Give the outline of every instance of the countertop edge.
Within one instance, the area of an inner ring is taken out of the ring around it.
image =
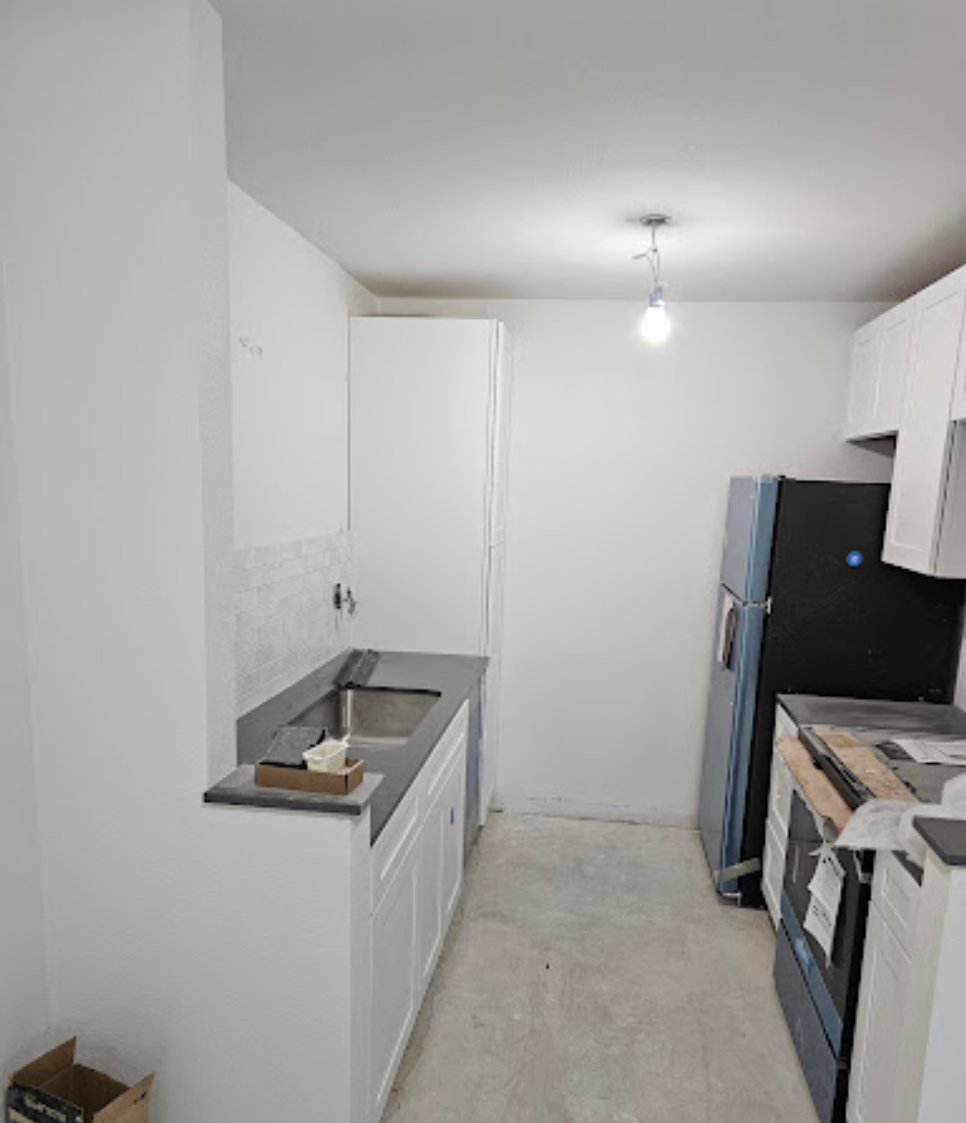
[[[238,718],[239,765],[204,792],[203,802],[212,806],[243,807],[360,817],[365,810],[372,809],[372,842],[376,840],[457,713],[479,687],[490,661],[486,656],[478,656],[399,652],[382,652],[371,685],[402,689],[417,688],[439,691],[441,704],[437,713],[432,711],[404,749],[394,750],[390,768],[385,759],[374,761],[369,775],[380,777],[362,799],[257,787],[253,783],[253,761],[266,751],[272,733],[333,687],[338,671],[356,650],[351,647],[252,711]]]
[[[944,864],[953,868],[966,867],[966,820],[916,817],[913,826],[929,847]]]

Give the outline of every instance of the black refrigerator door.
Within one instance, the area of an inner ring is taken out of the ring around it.
[[[888,485],[782,480],[779,496],[769,591],[772,606],[765,626],[744,837],[745,857],[760,856],[763,848],[776,694],[782,692],[897,700],[950,701],[953,695],[961,641],[964,582],[932,579],[881,562],[889,490]],[[760,904],[759,879],[753,875],[742,883],[742,900]]]

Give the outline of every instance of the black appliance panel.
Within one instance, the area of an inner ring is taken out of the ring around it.
[[[826,1037],[788,936],[783,926],[778,928],[774,974],[776,988],[790,1034],[802,1067],[820,1123],[844,1123],[848,1086],[848,1066],[840,1061]]]
[[[767,810],[776,694],[783,693],[948,703],[954,692],[961,640],[965,582],[932,579],[881,562],[889,492],[889,485],[785,480],[780,483],[769,585],[771,609],[766,620],[759,677],[743,838],[744,858],[762,857]],[[742,904],[761,907],[760,873],[744,876],[740,884]]]
[[[811,933],[803,933],[816,967],[823,980],[843,1025],[842,1056],[849,1056],[860,977],[874,856],[865,853],[842,851],[836,853],[845,873],[835,940],[830,961]],[[810,900],[809,885],[818,865],[819,857],[817,853],[823,843],[822,833],[813,813],[799,794],[793,793],[783,892],[803,929]]]

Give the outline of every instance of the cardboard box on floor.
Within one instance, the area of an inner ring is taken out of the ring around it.
[[[54,1049],[12,1075],[7,1094],[7,1123],[148,1123],[149,1097],[153,1074],[131,1088],[104,1074],[76,1063],[76,1038]]]

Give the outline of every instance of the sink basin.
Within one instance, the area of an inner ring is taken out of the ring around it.
[[[296,718],[291,724],[325,727],[330,738],[347,738],[350,750],[386,749],[404,746],[441,695],[435,692],[363,687],[344,687],[332,691]]]

